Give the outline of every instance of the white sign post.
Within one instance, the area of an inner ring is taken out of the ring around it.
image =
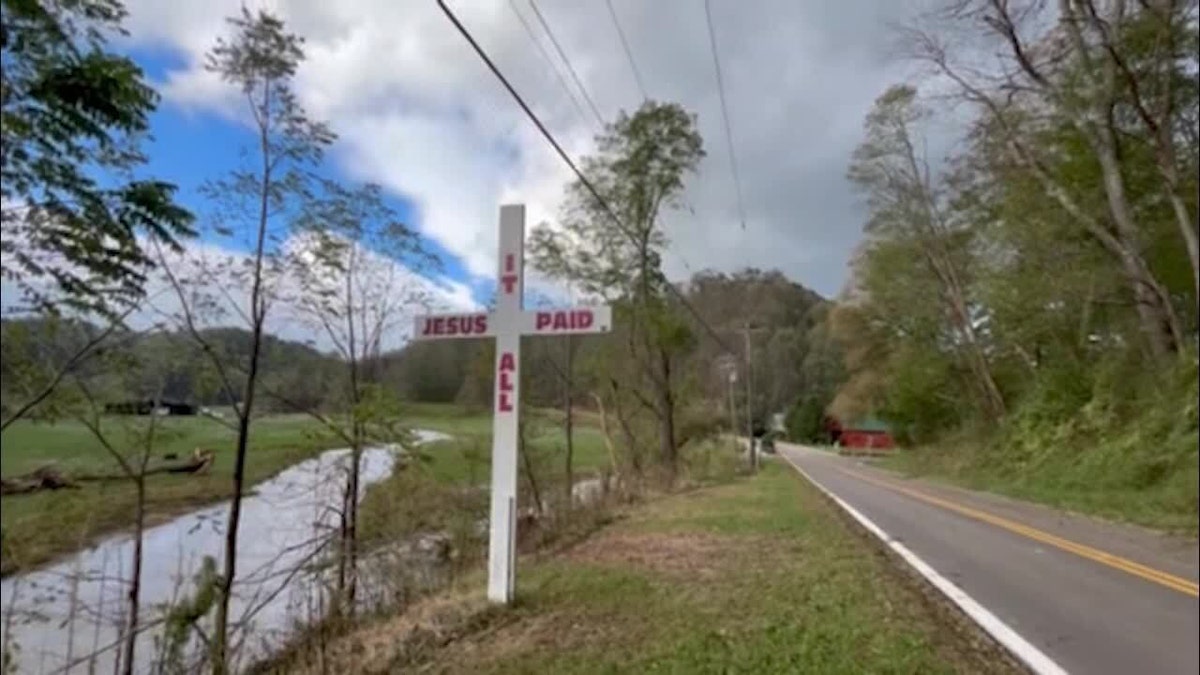
[[[611,325],[611,307],[602,306],[524,311],[522,306],[524,261],[524,205],[503,205],[500,211],[499,246],[496,307],[489,313],[441,314],[417,317],[414,340],[493,337],[496,341],[490,525],[488,598],[493,602],[507,604],[512,601],[515,587],[516,521],[520,364],[520,340],[522,335],[570,335],[608,332]]]

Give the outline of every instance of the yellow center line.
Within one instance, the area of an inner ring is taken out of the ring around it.
[[[1074,554],[1194,597],[1200,597],[1200,586],[1196,582],[1161,571],[1110,553],[1068,540],[1023,524],[972,508],[837,466],[833,466],[837,471],[872,484],[901,493],[913,498],[1001,528]]]

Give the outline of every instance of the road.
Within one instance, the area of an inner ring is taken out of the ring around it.
[[[866,461],[779,442],[778,453],[823,488],[840,499],[961,590],[1054,663],[1042,672],[1055,672],[1053,665],[1072,673],[1103,674],[1197,673],[1200,668],[1200,608],[1197,597],[1200,556],[1195,542],[1186,542],[1138,528],[1103,522],[1005,498],[902,477],[871,466]]]

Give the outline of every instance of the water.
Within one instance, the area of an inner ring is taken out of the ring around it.
[[[297,620],[313,616],[312,602],[323,575],[296,571],[328,551],[322,545],[336,532],[344,471],[349,459],[348,450],[332,450],[293,466],[256,487],[254,494],[243,500],[238,539],[238,571],[231,603],[231,621],[241,621],[239,662],[245,664],[268,655],[294,632]],[[126,578],[132,561],[133,539],[120,534],[47,567],[6,578],[0,584],[6,643],[18,645],[17,661],[20,673],[111,673],[121,650],[119,631],[127,598]],[[155,658],[163,607],[191,594],[192,580],[207,555],[221,561],[229,504],[225,502],[184,515],[144,531],[140,623],[147,627],[138,637],[138,671],[147,672]],[[391,475],[400,449],[376,447],[363,451],[360,484],[362,489]],[[438,432],[417,431],[421,443],[447,438]]]

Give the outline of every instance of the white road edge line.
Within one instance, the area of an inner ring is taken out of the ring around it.
[[[1067,671],[956,585],[941,575],[918,556],[853,507],[819,483],[809,474],[780,452],[786,462],[809,482],[831,499],[861,525],[895,552],[1011,653],[1038,675],[1067,675]]]

